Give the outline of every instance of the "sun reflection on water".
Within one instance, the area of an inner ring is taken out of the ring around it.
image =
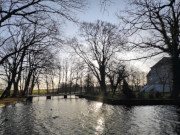
[[[103,103],[99,102],[95,104],[94,109],[96,113],[100,108],[101,108]]]
[[[104,129],[104,119],[105,118],[101,117],[97,120],[97,123],[96,130],[98,134],[101,133],[103,133]]]
[[[104,129],[104,127],[105,123],[104,125],[105,121],[103,115],[102,115],[100,110],[101,110],[103,103],[99,102],[95,104],[94,107],[94,112],[97,113],[98,116],[97,117],[96,125],[95,130],[96,130],[95,134],[103,133]]]

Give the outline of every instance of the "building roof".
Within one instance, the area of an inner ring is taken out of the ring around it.
[[[146,75],[149,76],[153,68],[157,68],[163,65],[166,65],[166,66],[171,66],[171,57],[164,57],[151,67],[151,69],[148,74]],[[179,58],[179,62],[180,62],[180,58]],[[180,63],[179,64],[180,64]]]
[[[169,57],[163,57],[162,59],[158,61],[155,65],[151,67],[151,69],[155,67],[157,67],[161,65],[170,64],[171,62],[171,58]]]
[[[152,70],[152,68],[156,68],[162,65],[166,65],[171,63],[171,58],[169,57],[163,57],[163,58],[156,63],[156,64],[151,67]],[[151,69],[148,74],[146,75],[149,76],[151,72]]]

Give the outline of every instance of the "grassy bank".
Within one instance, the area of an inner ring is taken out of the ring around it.
[[[43,95],[47,94],[47,90],[40,90],[39,93],[41,95]],[[33,90],[33,94],[32,92],[33,95],[38,95],[38,90]],[[0,97],[4,91],[5,90],[0,90]],[[10,93],[11,96],[13,94],[13,90],[11,90]],[[49,93],[52,93],[53,91],[53,90],[48,90]],[[54,92],[56,92],[56,90],[54,90]]]
[[[4,106],[5,104],[16,103],[20,101],[25,101],[27,99],[25,98],[2,98],[4,99],[0,99],[0,107]]]
[[[103,95],[96,93],[97,94],[93,93],[95,94],[86,94],[85,93],[84,98],[91,100],[98,101],[114,105],[180,105],[180,99],[171,99],[169,93],[167,93],[163,96],[155,93],[141,93],[139,96],[139,93],[136,93],[136,98],[130,98],[124,97],[126,96],[121,93],[119,93],[115,95],[112,97],[112,94]]]
[[[170,99],[171,94],[170,93],[166,93],[163,95],[159,93],[158,94],[156,93],[141,93],[137,92],[136,94],[135,92],[136,98],[133,99],[146,100],[150,100],[148,99],[155,100],[163,100]],[[97,93],[89,93],[84,95],[87,95],[85,96],[93,97],[102,98],[114,100],[126,100],[130,99],[128,98],[122,93],[117,93],[113,96],[112,97],[112,93],[108,93],[108,94],[104,96],[104,95]]]

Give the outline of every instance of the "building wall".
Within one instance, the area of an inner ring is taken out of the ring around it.
[[[165,57],[163,58],[152,67],[150,71],[147,75],[147,84],[140,90],[143,92],[155,91],[164,92],[171,92],[172,88],[172,76],[173,78],[172,70],[171,59],[167,57]]]
[[[157,84],[162,84],[167,83],[169,84],[171,82],[172,78],[171,66],[168,64],[164,65],[162,65],[151,68],[151,71],[148,73],[147,78],[147,83],[148,85]]]

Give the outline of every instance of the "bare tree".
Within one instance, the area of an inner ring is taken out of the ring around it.
[[[21,76],[24,69],[26,69],[27,73],[25,81],[23,85],[24,85],[24,90],[22,94],[25,95],[30,89],[29,93],[32,94],[32,91],[35,85],[35,81],[37,77],[36,77],[40,69],[47,67],[47,65],[53,65],[49,62],[52,60],[52,56],[49,50],[53,51],[52,50],[52,47],[59,44],[59,40],[57,44],[57,40],[58,32],[56,29],[53,24],[53,27],[49,26],[49,29],[43,29],[35,24],[36,25],[25,25],[21,26],[19,30],[17,29],[13,29],[12,31],[10,27],[9,30],[11,34],[11,40],[9,40],[11,44],[4,46],[4,53],[14,52],[14,49],[16,52],[11,56],[8,57],[5,62],[10,65],[8,86],[2,95],[2,97],[6,97],[9,96],[10,90],[13,83],[14,85],[14,91],[13,96],[17,96],[18,88],[20,80],[22,80]],[[21,51],[17,51],[16,50],[18,50],[21,48],[23,49]],[[7,65],[4,62],[3,65]],[[15,31],[18,30],[17,32]]]
[[[88,66],[97,79],[101,88],[101,92],[106,93],[106,81],[105,83],[106,76],[106,72],[107,66],[110,60],[115,56],[118,51],[119,53],[125,43],[117,27],[116,26],[106,22],[100,21],[98,20],[97,22],[93,23],[85,23],[87,22],[82,23],[80,30],[82,38],[84,38],[84,40],[85,44],[80,44],[74,41],[73,45],[72,45],[75,51],[84,61]]]
[[[86,92],[89,93],[93,93],[94,91],[95,90],[91,88],[94,88],[93,76],[89,71],[85,77],[85,84]]]
[[[141,71],[134,67],[132,67],[128,70],[129,74],[129,75],[126,79],[129,84],[130,84],[132,90],[137,91],[139,91],[143,85],[144,85],[146,81],[146,77],[144,72]]]
[[[7,43],[11,37],[12,36],[8,34],[7,27],[11,27],[14,29],[18,29],[16,28],[21,27],[24,25],[30,24],[34,24],[38,25],[47,29],[49,29],[48,24],[54,23],[58,23],[60,19],[63,19],[72,21],[77,22],[77,20],[75,17],[75,12],[80,10],[81,9],[85,6],[85,1],[83,0],[78,0],[74,1],[70,0],[22,0],[2,0],[0,3],[0,32],[1,30],[0,38],[1,36],[0,43],[0,48],[1,50],[4,45],[5,47]],[[24,47],[23,47],[16,50],[3,55],[1,53],[0,58],[0,64],[1,64],[9,57],[17,53],[18,53],[24,49]],[[57,18],[59,18],[58,20],[57,22]],[[56,16],[58,17],[53,17]]]
[[[112,97],[114,96],[119,84],[120,84],[122,80],[126,78],[128,75],[127,71],[126,70],[124,65],[119,62],[113,61],[111,61],[108,66],[107,69],[108,69],[107,71],[107,75],[109,79],[112,91]]]
[[[58,78],[58,86],[57,93],[61,92],[60,91],[60,89],[62,78],[62,67],[61,62],[58,62],[57,66]]]
[[[27,40],[27,31],[30,32],[26,29],[28,28],[22,27],[16,32],[11,30],[11,28],[9,28],[9,31],[11,35],[11,39],[8,45],[4,47],[4,53],[10,53],[8,52],[19,50],[19,48],[23,48],[22,52],[15,53],[15,54],[9,57],[10,58],[6,60],[11,66],[10,73],[11,71],[11,78],[8,82],[8,85],[6,89],[3,93],[1,97],[9,96],[10,91],[12,83],[13,85],[14,83],[14,91],[13,96],[15,96],[17,95],[18,87],[19,80],[21,79],[21,75],[22,67],[24,60],[24,58],[26,54],[27,49],[32,45],[31,42],[32,41],[29,37],[28,40],[30,42],[26,42],[26,44],[25,45],[25,40]]]
[[[125,17],[119,16],[119,18],[123,20],[127,25],[131,31],[131,34],[135,33],[140,32],[147,33],[145,34],[144,35],[149,35],[146,39],[141,33],[142,39],[139,35],[139,38],[137,42],[133,42],[134,47],[140,47],[141,49],[150,50],[155,50],[148,56],[152,56],[163,53],[166,53],[170,55],[172,59],[173,84],[173,86],[172,97],[176,97],[179,95],[180,85],[180,70],[179,72],[180,64],[179,60],[180,48],[180,1],[178,0],[131,0],[131,5],[134,9],[127,10],[126,12],[129,16]]]
[[[24,21],[24,23],[35,23],[38,18],[39,20],[46,17],[46,19],[50,17],[52,14],[56,14],[60,16],[70,20],[74,20],[74,11],[81,9],[84,5],[86,3],[82,0],[77,0],[75,1],[69,0],[27,0],[4,0],[0,2],[0,27],[2,27],[8,25],[16,25],[18,21],[23,19]]]

